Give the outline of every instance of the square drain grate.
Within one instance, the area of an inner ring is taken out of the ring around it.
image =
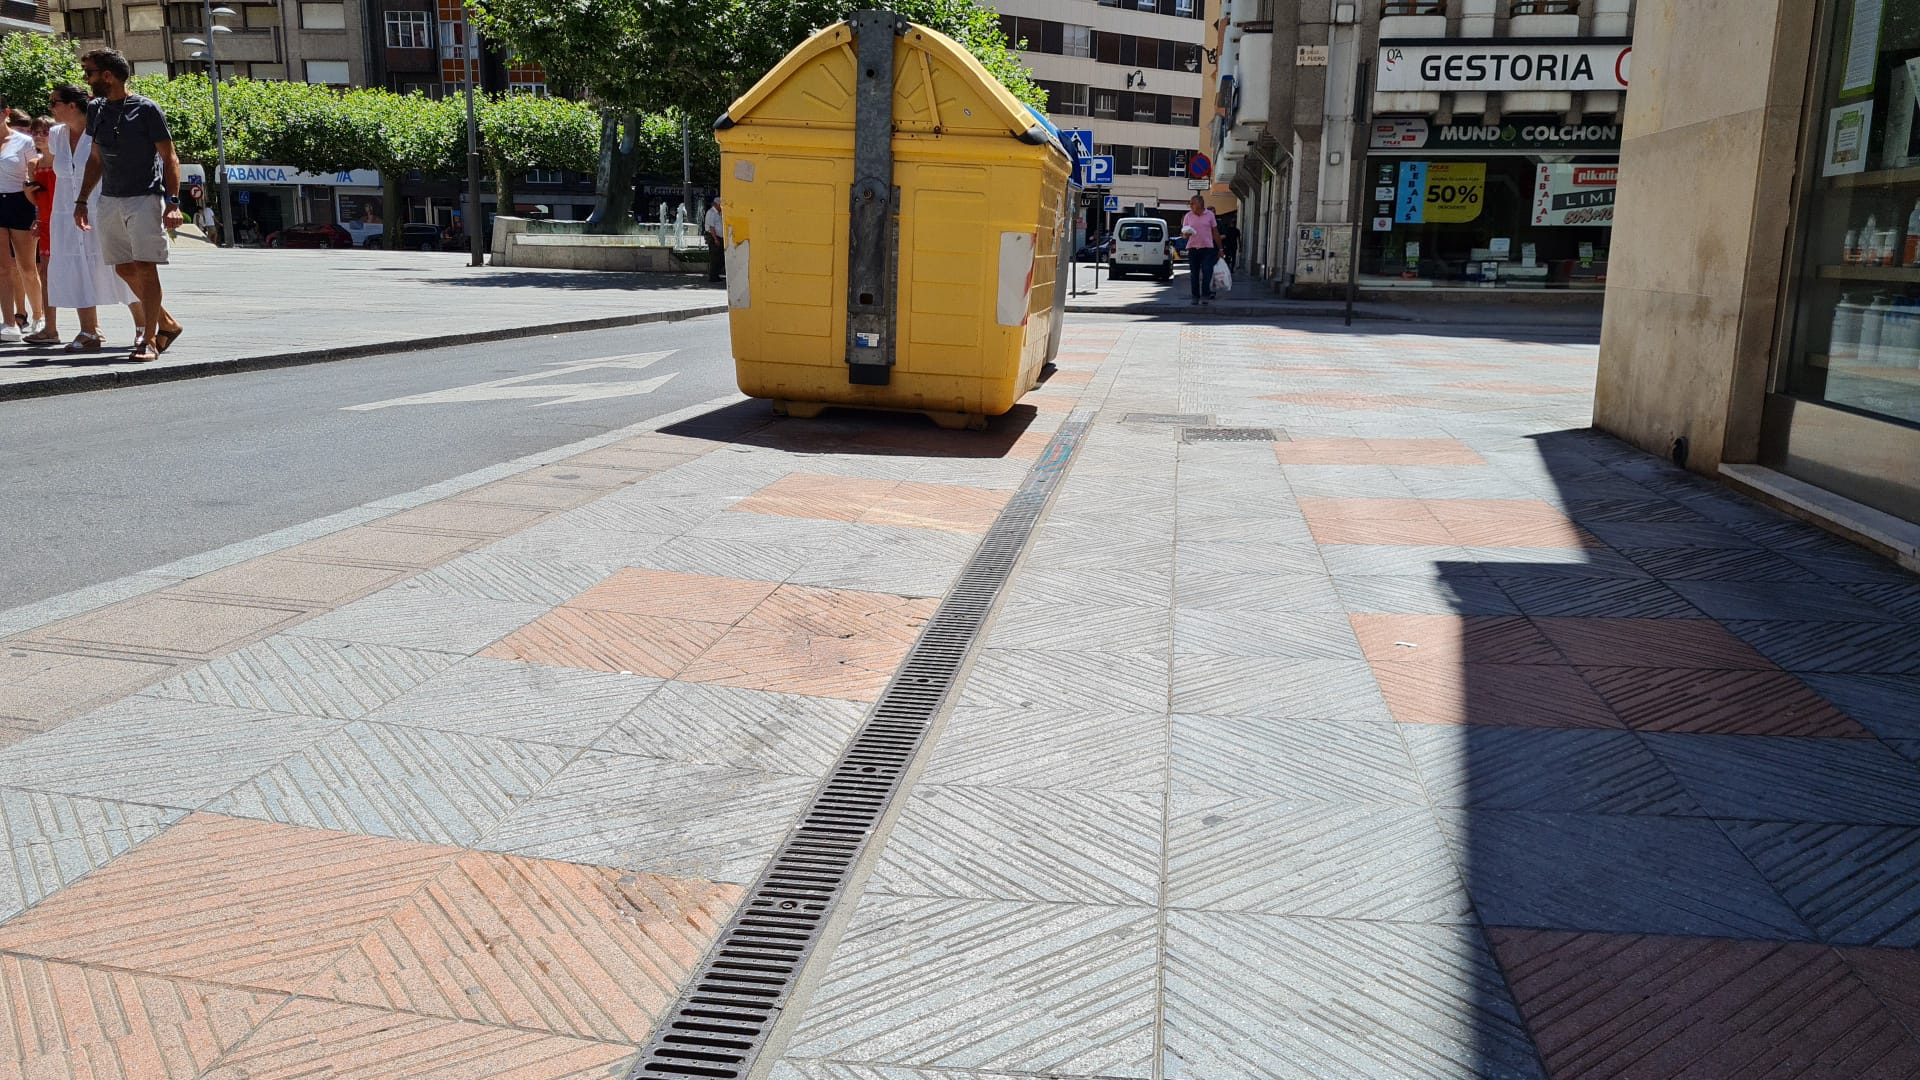
[[[1264,427],[1187,427],[1183,432],[1183,441],[1187,443],[1210,442],[1272,442],[1278,440],[1276,430]]]
[[[1161,413],[1131,413],[1123,415],[1122,422],[1133,423],[1167,424],[1189,426],[1201,426],[1210,423],[1212,417],[1203,414]]]

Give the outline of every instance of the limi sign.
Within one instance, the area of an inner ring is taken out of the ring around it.
[[[1380,45],[1377,88],[1378,92],[1582,91],[1623,91],[1628,89],[1632,44],[1626,39],[1455,39],[1385,40]]]

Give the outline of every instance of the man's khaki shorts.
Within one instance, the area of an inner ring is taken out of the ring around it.
[[[112,266],[135,262],[166,264],[169,260],[169,249],[164,224],[166,205],[163,196],[113,197],[103,195],[99,198],[98,207],[92,216],[92,225],[97,235],[103,260]]]

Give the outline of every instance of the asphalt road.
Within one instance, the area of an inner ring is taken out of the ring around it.
[[[709,317],[685,322],[648,325],[0,403],[0,610],[107,581],[529,454],[575,442],[734,391],[725,318]]]

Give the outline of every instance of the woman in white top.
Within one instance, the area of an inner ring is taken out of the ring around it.
[[[14,110],[9,115],[9,133],[0,147],[0,229],[4,229],[11,251],[0,251],[0,256],[9,261],[12,272],[0,275],[9,311],[17,306],[22,310],[40,308],[40,289],[37,263],[38,243],[34,230],[37,214],[33,201],[25,192],[39,154],[30,133],[31,121],[24,113]],[[18,325],[0,328],[0,342],[16,343],[25,339]],[[44,313],[35,309],[35,321]]]
[[[92,138],[85,133],[88,92],[77,86],[62,84],[53,88],[50,107],[58,124],[50,135],[56,173],[47,292],[50,308],[76,308],[82,330],[66,348],[70,352],[99,351],[104,343],[98,324],[98,305],[133,305],[137,300],[129,287],[102,258],[95,232],[81,230],[74,221],[74,207],[92,151]],[[89,206],[98,201],[100,190],[97,184]]]

